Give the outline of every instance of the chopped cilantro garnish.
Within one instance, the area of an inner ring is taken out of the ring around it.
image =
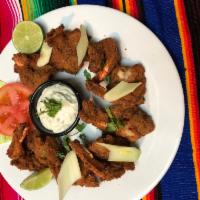
[[[63,147],[65,148],[66,152],[69,152],[71,149],[69,145],[70,141],[70,138],[68,136],[64,136],[62,142],[63,140]]]
[[[79,137],[82,141],[83,144],[86,145],[88,144],[88,141],[86,135],[82,133],[82,134],[79,135]]]
[[[61,159],[62,160],[64,160],[65,157],[68,152],[70,152],[71,149],[69,145],[70,141],[70,138],[68,136],[64,136],[62,139],[62,147],[63,145],[62,151],[58,152],[57,153],[57,157]]]
[[[84,123],[79,123],[81,124],[77,124],[76,129],[80,132],[84,131],[83,130],[87,125]]]
[[[102,59],[100,63],[100,69],[103,69],[105,65],[105,59]]]
[[[107,76],[106,76],[105,80],[108,85],[111,81],[111,76],[109,75]]]
[[[62,102],[60,101],[56,101],[58,100],[46,98],[44,101],[41,101],[45,104],[46,110],[41,111],[39,114],[40,115],[44,113],[46,113],[51,117],[55,117],[55,116],[62,107]]]
[[[112,113],[110,109],[111,108],[106,108],[106,111],[108,116],[110,120],[110,121],[107,126],[107,131],[110,132],[114,132],[123,127],[123,125],[122,121],[116,118]]]
[[[85,68],[84,73],[84,75],[86,79],[87,80],[91,80],[91,75]]]
[[[107,126],[106,131],[110,132],[114,132],[117,131],[117,128],[115,123],[111,122],[109,122]]]
[[[61,160],[65,160],[64,159],[66,155],[66,154],[62,152],[58,152],[57,155],[57,157],[61,159]]]

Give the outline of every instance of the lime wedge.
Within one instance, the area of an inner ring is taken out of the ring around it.
[[[10,136],[6,136],[2,134],[0,134],[0,144],[1,144],[11,141],[11,137]]]
[[[39,50],[43,42],[43,33],[41,27],[37,24],[31,21],[24,21],[19,23],[18,23],[15,28],[12,35],[12,40],[15,47],[19,52],[29,54],[33,53]]]
[[[36,190],[41,188],[48,184],[51,180],[53,176],[49,168],[46,168],[39,171],[40,172],[35,172],[24,180],[20,185],[20,187],[26,190]]]
[[[6,84],[5,82],[0,80],[0,87],[1,87]]]

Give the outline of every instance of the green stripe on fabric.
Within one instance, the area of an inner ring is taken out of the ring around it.
[[[27,0],[26,2],[26,6],[28,13],[28,19],[31,20],[32,20],[31,16],[32,16],[31,12],[32,12],[30,8],[30,0]]]
[[[48,0],[27,0],[26,7],[27,7],[29,20],[33,20],[38,17],[52,10],[62,7],[67,6],[67,1],[65,0],[50,1]]]
[[[39,5],[38,0],[33,0],[35,7],[34,13],[35,15],[34,16],[35,18],[41,15],[41,11]]]
[[[77,0],[69,0],[69,5],[76,5],[77,4]]]

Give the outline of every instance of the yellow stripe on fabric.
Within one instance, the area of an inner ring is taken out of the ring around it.
[[[124,9],[122,0],[119,0],[119,8],[121,11],[125,11],[125,9]]]
[[[29,20],[29,18],[27,8],[27,0],[21,0],[22,10],[22,12],[24,20]]]
[[[127,14],[131,14],[130,4],[129,0],[125,0],[126,12]]]
[[[21,0],[22,9],[23,17],[24,15],[24,20],[33,20],[36,16],[34,14],[35,7],[34,2],[33,0]]]
[[[70,0],[69,4],[70,2],[70,5],[77,5],[78,4],[78,0]]]
[[[190,84],[190,77],[188,71],[189,70],[185,70],[186,82],[187,95],[189,112],[189,117],[191,137],[191,141],[193,150],[193,159],[195,171],[196,180],[198,195],[198,199],[200,199],[200,177],[198,169],[198,164],[196,158],[196,151],[194,133],[193,115],[192,106],[192,101]],[[182,52],[183,56],[184,64],[186,68],[190,66],[189,56],[188,58],[187,53],[186,42],[187,38],[184,37],[184,19],[182,19],[181,13],[181,9],[179,3],[181,3],[177,0],[174,0],[174,3],[177,20],[179,30],[182,46]]]

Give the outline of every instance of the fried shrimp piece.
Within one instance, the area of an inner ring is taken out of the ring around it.
[[[133,114],[139,109],[138,106],[132,106],[131,104],[127,104],[123,103],[125,104],[118,104],[112,105],[111,104],[110,109],[113,115],[117,118],[122,120],[126,120],[130,119]]]
[[[32,68],[37,68],[37,61],[40,55],[38,54],[40,53],[30,54],[31,55],[20,53],[16,53],[18,54],[14,54],[13,57],[14,58],[12,58],[16,65],[16,67],[18,70],[23,69],[24,69],[24,67],[28,66]]]
[[[22,83],[32,89],[34,89],[38,87],[41,84],[49,79],[55,72],[55,68],[49,65],[46,65],[42,67],[37,67],[37,61],[39,57],[39,54],[25,55],[27,54],[17,53],[19,54],[14,54],[13,59],[13,60],[15,63],[14,67],[14,71],[19,74],[20,79]]]
[[[85,166],[83,162],[79,159],[79,164],[81,171],[81,173],[82,177],[78,180],[76,181],[74,185],[78,185],[88,187],[98,187],[100,183],[98,179],[93,172],[92,172],[87,168]]]
[[[145,71],[144,67],[140,64],[136,64],[130,67],[122,66],[118,66],[113,69],[111,73],[111,81],[108,87],[111,88],[113,87],[121,81],[130,82],[144,82],[145,80]]]
[[[88,90],[92,92],[96,95],[102,97],[103,97],[106,92],[106,89],[103,87],[98,83],[94,80],[90,80],[86,81],[86,86],[87,90]]]
[[[65,32],[63,24],[57,28],[56,29],[52,29],[48,34],[47,32],[46,40],[49,46],[53,47],[52,54],[50,60],[50,64],[59,70],[63,70],[70,73],[74,74],[78,72],[82,66],[83,65],[78,66],[78,60],[76,48],[78,43],[80,39],[81,34],[79,29],[76,29],[72,31],[66,30]]]
[[[32,151],[30,151],[27,147],[26,143],[26,139],[25,137],[23,141],[20,141],[22,137],[25,130],[26,130],[27,126],[26,124],[22,124],[18,126],[14,132],[13,136],[12,141],[7,151],[7,155],[11,158],[11,165],[14,165],[20,169],[28,169],[32,171],[37,171],[46,167],[48,166],[45,164],[40,163],[35,157]]]
[[[39,135],[38,131],[33,131],[27,138],[27,145],[29,149],[33,152],[36,159],[41,163],[48,166],[56,178],[60,170],[61,164],[61,162],[57,155],[57,153],[61,150],[60,147],[59,143],[57,142],[56,138],[50,137],[48,136],[44,138],[41,138],[40,133]]]
[[[14,165],[20,169],[27,169],[33,171],[37,171],[44,168],[49,167],[56,178],[58,174],[60,169],[61,163],[60,159],[57,156],[57,152],[61,151],[60,150],[60,146],[56,139],[51,137],[46,137],[42,138],[37,130],[31,130],[26,124],[22,124],[18,126],[14,132],[11,144],[8,149],[7,154],[12,159],[10,164]]]
[[[122,166],[114,165],[115,164],[104,161],[106,162],[101,161],[101,162],[92,157],[91,156],[87,149],[86,149],[79,143],[80,142],[76,140],[72,142],[70,142],[70,146],[76,153],[78,157],[83,163],[87,169],[91,171],[98,177],[102,180],[112,180],[112,179],[121,177],[125,172],[124,168]]]
[[[8,156],[12,159],[16,159],[21,157],[19,156],[23,156],[24,154],[25,153],[21,143],[23,142],[19,140],[21,140],[23,131],[26,129],[26,124],[21,124],[14,132],[13,139],[12,137],[12,142],[7,151]]]
[[[103,146],[98,144],[98,141],[94,141],[96,142],[92,142],[89,146],[88,149],[98,158],[105,160],[107,160],[109,156],[109,150]]]
[[[137,109],[137,111],[132,115],[128,121],[124,121],[124,126],[117,131],[116,134],[122,137],[124,137],[128,139],[130,141],[135,141],[141,137],[153,131],[155,127],[154,123],[151,117],[143,111],[141,109]]]
[[[146,83],[145,72],[144,68],[141,64],[137,64],[131,67],[118,66],[112,71],[111,76],[111,81],[108,87],[110,89],[120,82],[120,81],[131,82],[141,82],[142,84],[136,88],[133,92],[111,103],[115,104],[120,105],[122,108],[127,106],[132,107],[136,105],[139,105],[144,103],[144,95],[146,91]]]
[[[107,38],[97,42],[92,43],[89,45],[88,52],[88,60],[90,64],[89,67],[90,71],[97,73],[97,76],[94,78],[99,82],[105,79],[105,78],[113,69],[118,63],[120,59],[120,56],[116,41],[112,38]]]
[[[93,101],[89,100],[84,100],[82,103],[82,110],[80,112],[80,118],[87,123],[91,124],[102,130],[105,130],[107,128],[108,118],[108,117],[106,113],[102,108],[96,106]]]

